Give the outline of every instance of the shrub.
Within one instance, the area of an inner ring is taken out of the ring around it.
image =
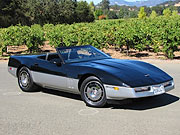
[[[37,51],[38,51],[38,47],[39,45],[43,45],[45,40],[44,36],[44,32],[41,26],[37,24],[31,26],[31,30],[29,36],[29,40],[28,40],[26,45],[27,45],[30,51],[30,52]]]

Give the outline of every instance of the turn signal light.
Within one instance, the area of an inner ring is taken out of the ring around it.
[[[119,87],[114,87],[114,90],[119,90]]]

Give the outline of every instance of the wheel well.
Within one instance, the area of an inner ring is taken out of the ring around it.
[[[78,87],[79,91],[82,84],[85,79],[91,76],[93,76],[97,77],[100,81],[99,77],[95,76],[97,75],[91,74],[85,74],[81,76],[79,81],[78,83]]]
[[[18,77],[19,70],[23,67],[27,67],[25,65],[21,65],[17,68],[16,75]]]

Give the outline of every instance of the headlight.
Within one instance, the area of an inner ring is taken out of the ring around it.
[[[172,86],[173,85],[173,81],[170,81],[163,83],[164,87]]]
[[[141,92],[146,91],[150,91],[150,87],[148,86],[146,87],[140,87],[134,88],[135,92]]]

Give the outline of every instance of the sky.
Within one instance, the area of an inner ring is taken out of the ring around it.
[[[93,4],[97,4],[103,0],[86,0],[88,3],[92,1],[95,3]],[[143,1],[141,0],[124,0],[130,2],[139,1]]]

